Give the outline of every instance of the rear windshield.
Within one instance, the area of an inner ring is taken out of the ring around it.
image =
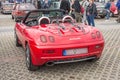
[[[48,17],[52,20],[56,19],[59,18],[57,19],[62,19],[63,13],[63,11],[55,10],[53,10],[49,11],[51,10],[45,11],[44,11],[38,10],[40,11],[31,12],[27,18],[25,22],[29,21],[30,20],[34,20],[32,19],[36,20],[40,19],[39,18],[44,16]]]
[[[13,4],[4,4],[3,7],[6,8],[13,8]]]
[[[34,10],[35,8],[35,6],[31,4],[20,4],[19,9],[20,10]]]

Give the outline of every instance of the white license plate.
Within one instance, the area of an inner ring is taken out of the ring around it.
[[[104,11],[100,10],[100,14],[101,13]]]
[[[30,11],[25,11],[25,13],[28,13]]]
[[[72,49],[64,50],[63,53],[64,57],[66,55],[70,55],[83,54],[88,53],[88,49],[86,48],[78,48],[76,49]]]

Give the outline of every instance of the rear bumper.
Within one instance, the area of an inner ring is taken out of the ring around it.
[[[49,61],[52,62],[54,63],[52,64],[60,64],[67,63],[78,62],[88,60],[92,59],[96,59],[96,56],[92,56],[88,57],[80,58],[76,58],[63,60]],[[48,61],[47,63],[49,63]]]
[[[106,10],[98,10],[98,14],[96,15],[101,16],[106,16]]]
[[[96,41],[93,45],[93,43],[87,44],[83,45],[85,44],[80,45],[78,44],[74,44],[74,47],[73,45],[69,45],[65,46],[64,45],[58,46],[45,46],[47,47],[43,46],[45,47],[41,46],[38,46],[30,45],[31,55],[32,59],[32,63],[35,65],[42,65],[48,62],[55,62],[55,64],[63,63],[60,61],[62,61],[66,63],[80,61],[87,60],[93,58],[98,58],[100,57],[104,47],[104,41],[101,41],[99,42],[96,43]],[[88,48],[88,53],[80,54],[65,56],[63,54],[63,50],[69,49],[73,49],[76,48]],[[43,52],[46,50],[54,50],[54,52],[52,53],[47,53]],[[96,45],[98,45],[101,47],[99,48],[95,48]]]
[[[10,10],[2,10],[2,13],[9,13],[9,14],[13,12]]]

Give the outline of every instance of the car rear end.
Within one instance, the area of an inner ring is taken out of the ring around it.
[[[95,59],[100,57],[103,49],[104,44],[103,41],[98,41],[100,42],[95,43],[97,42],[85,44],[84,43],[82,44],[83,43],[77,44],[62,45],[50,46],[39,46],[31,45],[30,44],[32,55],[33,53],[32,58],[33,61],[32,61],[34,65],[42,65],[46,63],[52,62],[54,64],[65,63],[67,61],[71,61],[69,62],[73,61],[73,62],[92,59]]]
[[[100,32],[98,31],[94,31],[94,33],[90,33],[92,32],[88,30],[86,34],[80,30],[81,31],[77,32],[77,29],[73,29],[74,31],[72,32],[71,30],[68,34],[66,29],[65,33],[61,31],[61,36],[49,36],[43,35],[39,35],[40,37],[36,41],[41,42],[41,43],[37,45],[35,44],[32,43],[34,42],[29,42],[30,45],[29,45],[31,49],[32,61],[34,65],[41,65],[45,64],[50,65],[64,63],[75,62],[87,60],[93,59],[97,59],[100,58],[102,52],[104,47],[104,41],[102,36]],[[36,34],[33,34],[34,38],[36,38],[38,37],[34,35]],[[51,30],[51,32],[55,32],[53,31]],[[62,36],[63,35],[65,35],[67,36]],[[37,33],[37,31],[34,32]],[[57,33],[60,34],[60,32]],[[75,30],[75,35],[74,33]],[[57,34],[56,32],[55,34]],[[36,40],[32,40],[34,41]]]
[[[97,12],[98,12],[97,16],[101,16],[99,17],[104,18],[106,15],[106,11],[107,13],[106,9],[103,8],[105,7],[100,6],[102,7],[97,7]]]
[[[105,8],[105,4],[99,2],[95,2],[97,9],[97,16],[102,17],[100,18],[104,18],[105,17],[107,12]]]
[[[0,12],[5,13],[9,13],[9,15],[12,11],[13,5],[13,3],[4,3],[2,6],[2,11]]]

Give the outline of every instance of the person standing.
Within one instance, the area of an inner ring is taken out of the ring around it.
[[[39,0],[37,2],[37,9],[41,9],[42,8],[41,1]]]
[[[0,9],[1,11],[2,2],[0,0]]]
[[[109,20],[110,16],[110,9],[111,5],[110,1],[108,1],[105,6],[105,8],[107,11],[106,15],[106,19]]]
[[[116,5],[118,9],[118,15],[117,22],[120,23],[120,0],[118,0]]]
[[[66,12],[62,13],[65,14],[67,13],[67,15],[70,11],[70,2],[67,0],[62,0],[60,4],[60,9],[62,9]]]
[[[82,24],[82,16],[80,6],[80,4],[78,0],[75,0],[73,6],[73,8],[75,16],[76,22],[81,22]]]
[[[96,10],[96,5],[94,4],[94,0],[89,0],[89,5],[87,7],[86,14],[87,12],[87,17],[88,25],[95,26],[94,18],[96,13],[97,13]]]
[[[71,0],[71,3],[70,7],[71,9],[70,14],[74,20],[75,18],[74,7],[74,0]]]
[[[46,9],[50,8],[50,2],[48,0],[44,0],[43,3],[41,0],[41,5],[42,9]]]
[[[90,3],[86,0],[83,0],[81,4],[81,5],[84,9],[83,17],[82,22],[85,24],[87,24],[87,20],[86,13],[87,7],[89,4]]]

